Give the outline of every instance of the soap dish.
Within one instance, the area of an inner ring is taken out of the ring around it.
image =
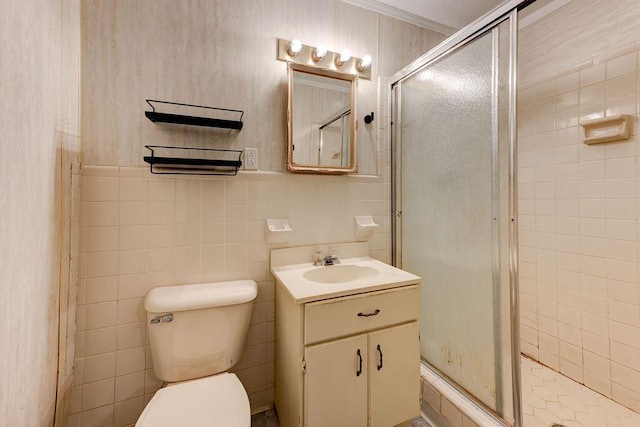
[[[598,143],[625,140],[629,138],[630,131],[629,120],[629,115],[625,114],[620,114],[582,122],[580,124],[584,129],[584,144],[594,144]]]
[[[368,239],[373,233],[375,229],[379,227],[379,224],[375,223],[372,216],[355,216],[355,235],[356,239]]]
[[[268,243],[275,243],[288,242],[292,231],[287,219],[267,219],[265,229],[265,238]]]

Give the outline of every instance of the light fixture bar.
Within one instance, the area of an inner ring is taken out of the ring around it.
[[[344,49],[340,53],[329,51],[322,45],[314,46],[305,45],[297,39],[292,40],[278,39],[277,40],[277,48],[278,60],[284,61],[344,74],[355,75],[362,79],[371,80],[371,66],[372,60],[370,55],[366,55],[362,58],[352,57],[348,50]]]

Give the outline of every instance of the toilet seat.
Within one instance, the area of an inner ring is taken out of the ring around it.
[[[145,408],[135,426],[140,427],[150,427],[201,426],[250,427],[251,421],[249,401],[245,390],[235,374],[223,373],[213,376],[172,384],[157,391]]]

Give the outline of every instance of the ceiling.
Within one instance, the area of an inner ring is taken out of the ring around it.
[[[506,1],[507,0],[343,0],[343,1],[393,17],[449,36],[482,16]],[[519,26],[523,27],[530,24],[563,6],[573,0],[537,0],[519,13]]]
[[[379,2],[415,15],[427,18],[445,26],[456,29],[460,29],[504,2],[504,0],[378,0]]]

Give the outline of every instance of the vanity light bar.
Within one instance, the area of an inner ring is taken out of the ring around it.
[[[315,47],[302,44],[297,38],[292,41],[277,38],[277,46],[278,60],[304,65],[310,67],[322,69],[344,74],[348,74],[355,75],[364,79],[371,80],[371,66],[372,60],[370,55],[366,55],[362,58],[352,57],[345,48],[341,53],[329,51],[322,45]]]

